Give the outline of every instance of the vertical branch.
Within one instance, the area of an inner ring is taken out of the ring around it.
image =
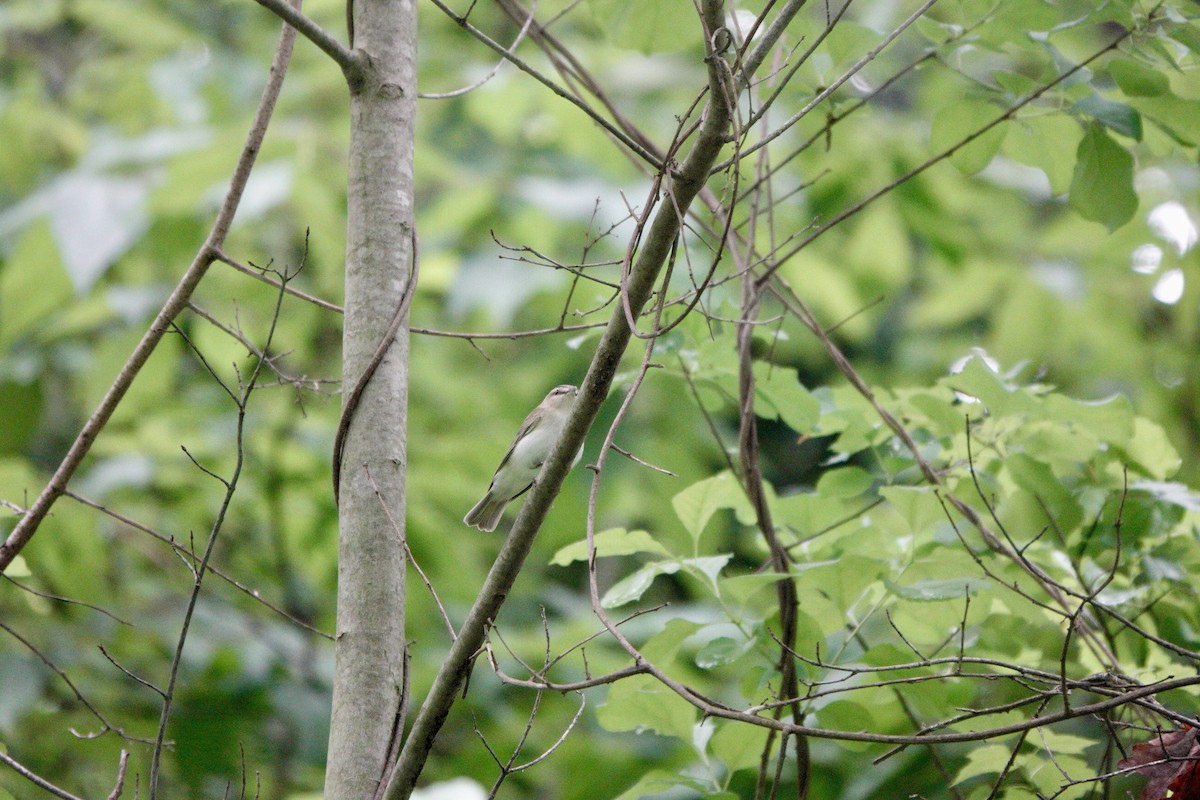
[[[373,796],[383,775],[394,728],[404,722],[397,719],[404,689],[405,498],[407,391],[409,339],[406,318],[362,393],[348,423],[340,473],[337,626],[333,699],[324,797],[328,800],[358,800]],[[342,386],[355,386],[386,336],[412,281],[411,264],[414,235],[412,172],[416,101],[416,1],[356,0],[352,6],[357,59],[346,74],[351,92],[351,138],[349,159]]]
[[[739,366],[739,431],[738,446],[742,480],[748,497],[755,511],[757,525],[767,544],[770,555],[771,568],[783,577],[775,584],[780,621],[779,697],[793,699],[789,705],[794,723],[800,727],[803,716],[797,698],[799,694],[795,660],[797,592],[795,582],[790,576],[790,556],[778,537],[764,490],[759,457],[752,350],[753,329],[762,294],[749,270],[742,270],[742,305],[737,330],[737,347]],[[807,740],[802,736],[796,735],[797,765],[797,797],[803,797],[807,794],[808,760]],[[783,706],[773,709],[777,719],[783,711]],[[779,760],[785,758],[785,750],[781,749]]]

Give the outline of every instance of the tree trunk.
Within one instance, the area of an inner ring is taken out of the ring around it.
[[[408,336],[406,320],[362,395],[345,440],[340,478],[340,503],[336,662],[325,790],[325,800],[361,800],[372,796],[383,772],[401,701],[404,641],[406,420],[407,410]],[[346,73],[351,89],[351,140],[349,161],[343,384],[344,396],[354,386],[385,335],[411,279],[414,240],[412,164],[416,98],[416,0],[355,0],[352,14],[357,48],[367,54],[360,70]]]

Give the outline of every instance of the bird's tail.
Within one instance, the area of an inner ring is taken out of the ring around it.
[[[486,531],[494,531],[498,525],[508,501],[495,497],[489,492],[467,513],[463,520],[465,524]]]

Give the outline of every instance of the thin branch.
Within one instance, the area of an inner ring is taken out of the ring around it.
[[[478,40],[521,70],[548,88],[555,94],[578,108],[607,132],[646,163],[656,169],[661,168],[658,159],[640,143],[636,141],[608,120],[603,117],[577,96],[558,85],[467,21],[466,17],[458,15],[441,0],[432,0],[433,4],[448,17]]]
[[[23,591],[45,599],[83,607],[93,610],[108,617],[121,625],[132,627],[131,623],[100,607],[86,602],[37,590],[23,584],[7,575],[1,576]]]
[[[418,99],[448,99],[464,95],[481,87],[495,77],[506,58],[514,52],[527,35],[531,26],[534,22],[534,16],[536,12],[537,3],[533,2],[513,42],[507,49],[505,58],[496,63],[487,74],[475,82],[465,87],[453,91],[435,93],[419,92]]]
[[[20,775],[40,788],[63,800],[84,800],[57,786],[28,769],[15,759],[0,750],[0,762],[8,766]]]
[[[114,788],[108,796],[107,800],[119,800],[123,791],[129,755],[129,751],[122,749],[119,758],[118,771]]]
[[[341,67],[344,72],[351,73],[362,68],[361,57],[345,46],[311,19],[300,11],[298,1],[294,6],[286,0],[255,0],[297,31],[328,55]]]
[[[408,317],[408,311],[417,288],[420,266],[419,241],[414,227],[411,233],[410,268],[406,283],[389,326],[368,363],[364,367],[355,384],[345,397],[334,439],[331,474],[335,504],[340,503],[342,461],[346,438],[362,395]]]
[[[107,651],[103,645],[97,646],[103,656],[115,667],[121,672],[132,680],[156,693],[161,698],[166,698],[166,693],[161,689],[149,681],[139,676],[115,660]]]
[[[64,495],[80,503],[96,510],[129,527],[149,535],[171,548],[174,553],[182,558],[198,559],[196,553],[180,544],[172,538],[86,497],[80,495],[68,489]],[[208,571],[262,605],[291,622],[319,636],[331,641],[335,638],[332,634],[315,627],[262,597],[260,591],[249,587],[210,563]]]
[[[102,726],[102,730],[93,734],[81,734],[74,730],[70,731],[79,738],[86,739],[96,738],[111,730],[124,740],[145,743],[149,740],[142,739],[128,735],[124,730],[110,723],[100,712],[82,693],[77,686],[73,683],[64,670],[59,667],[27,639],[1,620],[0,627],[16,639],[39,659],[45,666],[56,674],[69,688],[75,697],[99,722]]]

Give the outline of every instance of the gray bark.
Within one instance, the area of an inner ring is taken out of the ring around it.
[[[345,442],[340,480],[339,555],[336,658],[332,713],[324,797],[328,800],[361,800],[372,797],[381,779],[401,700],[404,640],[406,419],[407,414],[408,332],[404,323],[360,399]],[[412,165],[416,99],[416,0],[355,0],[356,62],[346,72],[351,90],[351,138],[349,165],[345,309],[343,344],[343,389],[348,392],[369,362],[392,321],[411,276],[413,239]]]

